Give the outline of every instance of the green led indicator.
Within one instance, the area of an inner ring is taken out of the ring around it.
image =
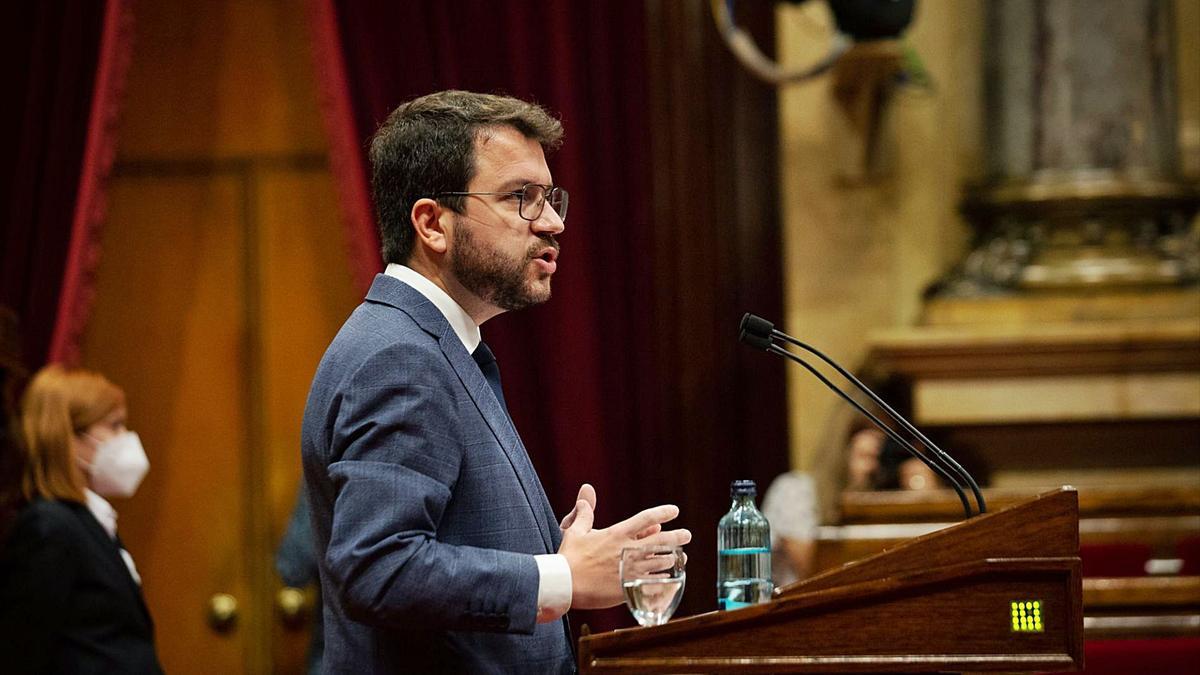
[[[1042,611],[1042,604],[1040,600],[1028,600],[1026,601],[1014,601],[1010,603],[1011,609],[1011,632],[1026,633],[1044,633]]]

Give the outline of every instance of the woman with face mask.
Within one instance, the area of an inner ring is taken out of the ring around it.
[[[21,399],[21,450],[24,454],[20,508],[0,551],[0,669],[7,672],[68,673],[162,673],[153,642],[153,626],[142,596],[140,578],[133,560],[117,535],[117,513],[106,498],[132,496],[150,466],[137,435],[127,429],[124,392],[97,373],[51,365],[38,372]]]

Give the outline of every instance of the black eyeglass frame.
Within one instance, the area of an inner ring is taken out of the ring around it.
[[[445,196],[481,196],[498,195],[515,196],[519,198],[518,211],[519,217],[530,222],[536,221],[543,213],[547,203],[552,201],[552,195],[561,195],[561,211],[557,208],[553,209],[565,223],[569,200],[569,192],[565,189],[557,186],[531,183],[522,186],[521,190],[511,191],[481,192],[464,192],[454,191],[437,193],[433,196],[435,200]],[[531,187],[542,188],[543,194],[537,213],[530,218],[524,212],[525,203],[529,203],[525,197],[525,191]]]

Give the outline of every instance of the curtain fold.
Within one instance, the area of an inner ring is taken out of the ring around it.
[[[80,360],[80,341],[91,311],[95,295],[95,276],[100,257],[100,235],[106,212],[107,181],[115,158],[121,98],[131,60],[134,27],[132,0],[108,0],[105,5],[93,93],[88,117],[87,132],[60,294],[48,356],[48,361],[75,364]]]
[[[551,0],[364,2],[360,0],[310,0],[321,90],[348,97],[349,114],[325,103],[333,156],[357,157],[358,167],[337,173],[338,181],[365,181],[367,137],[397,104],[446,87],[504,93],[541,103],[562,117],[566,133],[563,148],[548,160],[556,182],[570,190],[572,206],[550,303],[499,317],[484,325],[485,336],[499,359],[510,409],[557,513],[569,511],[581,482],[591,482],[598,492],[597,525],[603,527],[657,503],[677,503],[684,513],[679,524],[696,534],[681,615],[712,609],[715,602],[715,523],[727,506],[729,480],[752,477],[762,486],[788,465],[782,369],[759,354],[736,351],[736,324],[742,310],[780,316],[782,292],[774,182],[774,91],[752,90],[720,43],[703,4],[624,0],[557,2]],[[355,186],[347,213],[348,237],[362,241],[366,196]],[[578,617],[598,630],[633,624],[626,610]],[[701,54],[672,68],[675,55],[661,53],[666,38]],[[695,8],[670,26],[654,24],[663,5]],[[320,31],[337,30],[342,71],[323,49],[335,42]],[[751,94],[744,100],[730,100],[729,92]],[[687,113],[661,115],[663,105]],[[376,253],[369,272],[383,268]],[[363,265],[363,255],[352,254],[352,264]]]
[[[330,148],[330,165],[346,232],[346,245],[354,282],[364,295],[378,269],[381,257],[379,240],[370,197],[368,171],[365,161],[364,133],[359,129],[354,113],[353,97],[350,93],[347,68],[336,10],[330,0],[311,0],[306,4],[319,99]]]
[[[64,2],[6,3],[0,30],[9,53],[3,67],[9,98],[0,139],[0,201],[5,207],[5,226],[0,239],[0,302],[19,316],[24,362],[33,370],[49,360],[76,360],[77,342],[90,306],[91,274],[97,259],[97,229],[104,215],[104,182],[114,154],[118,98],[131,47],[132,9],[130,0],[109,0],[105,2]]]

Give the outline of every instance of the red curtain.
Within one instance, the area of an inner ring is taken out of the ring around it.
[[[1200,660],[1200,638],[1190,637],[1177,637],[1173,638],[1085,640],[1084,649],[1085,666],[1081,672],[1085,675],[1193,675]]]
[[[672,152],[677,163],[706,138],[656,139],[653,92],[669,87],[652,79],[648,13],[644,0],[557,2],[547,0],[378,2],[313,0],[310,6],[320,86],[348,228],[348,243],[360,285],[382,268],[366,191],[365,141],[396,104],[446,87],[505,93],[541,103],[562,116],[566,134],[564,147],[548,160],[556,182],[571,190],[571,208],[552,300],[543,306],[495,318],[484,326],[485,337],[499,357],[509,406],[557,512],[569,510],[580,483],[591,482],[598,491],[598,525],[604,526],[660,502],[678,503],[683,510],[682,524],[696,533],[689,586],[680,614],[709,610],[715,603],[715,524],[727,505],[729,480],[749,477],[765,482],[787,467],[782,371],[762,356],[736,347],[737,304],[762,286],[753,310],[779,316],[781,300],[778,236],[771,219],[760,219],[768,234],[747,251],[734,218],[722,221],[722,208],[711,207],[716,187],[728,205],[741,196],[724,176],[746,166],[720,162],[736,155],[719,142],[705,148],[720,170],[695,167],[714,180],[683,194],[678,213],[653,198],[656,169],[672,165],[660,154]],[[623,609],[605,615],[581,617],[597,629],[632,623]],[[774,211],[774,173],[755,187],[754,198]],[[712,22],[704,13],[688,29],[708,40]],[[714,122],[703,131],[732,144],[733,131]],[[762,108],[762,126],[774,131],[774,105]],[[773,151],[754,148],[752,152],[774,171]],[[732,72],[719,42],[711,56]],[[676,249],[685,247],[701,255],[677,256]]]
[[[91,275],[97,261],[98,227],[103,217],[103,185],[114,156],[117,101],[130,53],[132,26],[131,1],[109,0],[105,2],[73,2],[65,1],[5,3],[0,31],[10,54],[3,64],[9,103],[3,109],[9,118],[0,131],[0,187],[6,211],[0,251],[0,303],[14,309],[21,323],[25,362],[33,369],[48,361],[71,361],[77,359],[78,339],[90,307]]]

